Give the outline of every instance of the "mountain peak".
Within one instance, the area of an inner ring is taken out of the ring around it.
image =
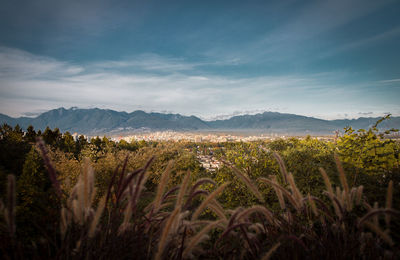
[[[379,118],[361,118],[353,120],[326,120],[292,114],[287,114],[276,112],[267,111],[253,115],[237,115],[225,120],[204,121],[195,116],[185,116],[178,114],[169,114],[152,112],[150,113],[140,110],[134,111],[130,113],[98,108],[81,109],[74,107],[67,109],[61,107],[43,113],[34,118],[20,117],[22,118],[13,118],[0,114],[0,123],[6,123],[14,126],[17,124],[26,129],[29,125],[33,125],[37,129],[44,129],[48,126],[52,128],[58,127],[62,131],[66,131],[75,132],[92,135],[120,132],[128,132],[143,129],[148,129],[156,131],[170,130],[181,131],[197,131],[201,130],[226,131],[253,131],[269,133],[318,134],[329,134],[338,129],[342,129],[349,125],[356,129],[362,128],[367,129],[376,122]],[[389,120],[385,120],[381,125],[382,128],[400,128],[400,117],[394,117]]]

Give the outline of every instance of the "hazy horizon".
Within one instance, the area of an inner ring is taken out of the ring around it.
[[[329,119],[368,117],[378,117],[388,113],[400,117],[400,15],[400,2],[392,0],[378,1],[369,0],[309,1],[204,1],[200,2],[178,1],[57,1],[6,1],[2,5],[0,15],[0,112],[14,117],[33,115],[60,107],[100,108],[121,111],[139,110],[194,115],[206,120],[267,111],[273,111]]]

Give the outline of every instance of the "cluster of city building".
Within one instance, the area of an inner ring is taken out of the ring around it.
[[[165,131],[161,132],[155,132],[123,136],[112,137],[112,140],[117,141],[124,140],[128,142],[135,141],[142,141],[140,140],[149,141],[180,141],[203,142],[237,142],[241,141],[245,142],[248,141],[265,140],[269,140],[277,138],[285,138],[285,136],[281,136],[276,134],[266,135],[265,134],[248,136],[243,136],[227,134],[196,133],[184,132]]]
[[[218,169],[222,167],[222,162],[218,161],[216,158],[211,155],[204,155],[198,154],[197,157],[198,160],[202,166],[204,168],[208,171],[210,172],[214,172]]]

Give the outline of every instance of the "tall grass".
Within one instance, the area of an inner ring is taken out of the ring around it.
[[[21,244],[15,236],[15,180],[13,176],[9,176],[6,202],[0,201],[0,212],[4,219],[1,234],[1,248],[4,258],[21,258],[98,259],[121,259],[125,258],[144,259],[268,259],[272,258],[311,259],[353,259],[357,258],[372,259],[394,259],[399,257],[399,243],[393,237],[392,223],[399,220],[400,212],[392,208],[393,182],[388,185],[386,206],[371,205],[363,195],[363,186],[350,187],[338,157],[336,161],[341,186],[333,187],[329,178],[325,171],[321,168],[321,174],[326,186],[326,191],[317,197],[301,193],[291,173],[287,171],[284,162],[278,154],[274,155],[281,169],[282,178],[272,177],[252,180],[235,167],[232,171],[262,203],[245,209],[241,207],[232,210],[225,209],[218,201],[218,197],[224,189],[229,188],[229,182],[217,187],[211,179],[191,180],[190,172],[186,173],[181,185],[168,189],[168,182],[173,163],[169,164],[162,175],[152,200],[143,199],[150,193],[145,188],[146,179],[150,174],[149,170],[154,158],[150,158],[143,167],[130,173],[126,171],[127,158],[122,166],[115,170],[106,192],[96,201],[95,174],[88,161],[84,162],[82,173],[72,190],[67,195],[62,192],[54,169],[47,155],[45,146],[39,142],[39,147],[49,172],[49,176],[60,199],[61,206],[57,231],[44,237],[44,242],[36,247],[43,247],[47,250],[28,251],[26,245]],[[271,185],[275,191],[281,209],[273,211],[266,207],[264,195],[257,189],[260,183]],[[202,188],[204,184],[214,185],[214,190],[210,192]],[[214,213],[210,215],[206,209]]]

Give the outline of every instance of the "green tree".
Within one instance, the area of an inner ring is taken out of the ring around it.
[[[75,142],[73,137],[68,131],[64,133],[63,138],[63,150],[69,153],[74,152],[75,148]]]
[[[100,151],[102,148],[103,143],[101,139],[100,140],[99,136],[96,137],[91,139],[90,142],[92,144],[97,148],[97,151]]]
[[[26,153],[30,150],[31,145],[24,141],[22,129],[18,125],[13,129],[10,125],[5,124],[0,127],[0,164],[4,170],[17,176],[19,176],[22,172],[22,168],[25,158]]]
[[[76,159],[78,159],[80,155],[82,150],[88,145],[87,139],[82,135],[81,134],[78,138],[78,139],[75,144],[75,151],[74,155]]]
[[[41,157],[33,146],[26,157],[23,167],[23,171],[17,182],[17,225],[21,228],[17,229],[24,234],[20,235],[29,241],[31,238],[36,237],[42,232],[37,229],[39,228],[43,230],[52,228],[52,225],[57,217],[57,209],[56,198],[53,192],[53,190]]]
[[[60,147],[62,144],[62,134],[61,134],[59,129],[57,128],[56,128],[53,130],[52,130],[48,127],[46,127],[46,128],[42,135],[43,139],[45,143],[54,147]]]
[[[372,201],[383,201],[386,188],[390,180],[393,180],[396,186],[395,190],[399,187],[400,179],[400,163],[399,159],[400,151],[400,147],[399,143],[393,140],[385,138],[385,134],[398,131],[393,129],[381,133],[378,129],[379,123],[388,118],[388,115],[377,122],[374,126],[367,130],[361,129],[356,131],[350,127],[345,128],[345,134],[337,140],[337,152],[344,164],[345,170],[348,174],[351,185],[364,185],[369,192],[368,195]]]
[[[37,134],[32,125],[29,125],[27,129],[26,133],[24,137],[24,140],[27,142],[35,143],[36,141]]]

